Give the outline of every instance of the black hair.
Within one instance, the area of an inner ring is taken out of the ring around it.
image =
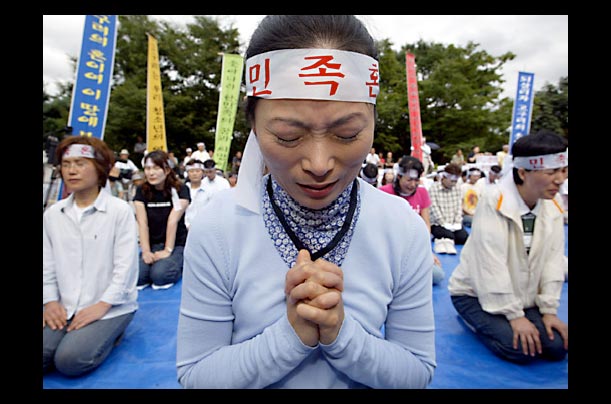
[[[543,129],[534,134],[521,137],[517,140],[516,140],[511,149],[511,153],[513,157],[526,157],[559,153],[565,151],[568,146],[568,141],[563,137],[552,131]],[[521,185],[523,182],[518,173],[518,168],[513,167],[513,175],[514,181],[517,185]]]
[[[207,159],[207,160],[203,162],[203,163],[205,169],[210,169],[215,168],[215,161],[212,159]]]
[[[470,167],[467,171],[467,179],[470,178],[471,174],[476,171],[480,173],[480,177],[484,178],[485,176],[481,169],[477,167]]]
[[[150,159],[154,164],[162,168],[164,172],[168,171],[164,184],[163,191],[164,198],[171,196],[171,188],[175,188],[179,192],[182,184],[182,183],[171,168],[168,161],[168,154],[162,150],[155,150],[145,155],[145,162]],[[153,197],[153,186],[146,180],[142,185],[142,191],[144,196],[147,201],[151,201]]]
[[[496,174],[500,174],[502,170],[502,168],[498,165],[493,165],[490,167],[490,171],[495,173]]]
[[[424,167],[422,163],[418,158],[411,156],[404,155],[398,163],[399,169],[395,178],[393,182],[393,188],[396,195],[400,195],[400,178],[402,177],[401,172],[409,172],[409,170],[414,169],[418,172],[418,177],[420,177],[424,171]]]
[[[376,179],[377,181],[378,172],[378,168],[376,164],[372,163],[368,163],[363,167],[362,171],[363,177],[367,182],[371,183],[375,182]]]
[[[245,54],[246,59],[256,55],[271,51],[285,49],[326,48],[355,52],[367,55],[377,60],[378,54],[375,42],[362,22],[352,15],[268,15],[260,23],[253,33],[248,47]],[[253,122],[256,103],[259,98],[250,96],[246,99],[245,110],[246,116],[249,121]]]
[[[189,160],[186,165],[192,165],[198,163],[203,165],[204,164],[201,160],[192,158],[192,159]]]

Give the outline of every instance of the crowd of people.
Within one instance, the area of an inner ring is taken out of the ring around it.
[[[383,162],[373,147],[379,74],[376,45],[363,24],[353,16],[321,15],[266,16],[253,34],[245,56],[247,72],[265,67],[266,77],[246,75],[246,113],[251,129],[244,151],[232,165],[239,180],[234,187],[220,174],[202,142],[180,162],[164,151],[143,152],[141,185],[132,184],[140,170],[131,166],[124,149],[115,164],[112,152],[102,140],[84,137],[65,137],[56,150],[62,177],[71,194],[45,211],[43,221],[43,371],[54,369],[73,377],[97,368],[119,342],[138,307],[138,290],[150,285],[154,289],[170,288],[182,277],[176,360],[177,379],[184,388],[427,388],[437,367],[432,289],[445,276],[436,254],[457,254],[456,245],[464,244],[459,264],[447,282],[455,310],[492,352],[508,361],[526,363],[536,359],[563,360],[568,352],[568,326],[556,316],[568,261],[564,254],[563,212],[556,196],[568,173],[568,146],[562,137],[547,132],[521,137],[513,146],[512,166],[498,179],[477,170],[465,170],[457,161],[444,166],[429,183],[426,172],[432,164],[406,155],[397,161],[388,153]],[[471,219],[465,221],[465,195],[487,177],[478,194],[469,196]],[[292,67],[312,71],[305,86],[301,75],[286,74]],[[345,74],[328,76],[328,70],[350,65]],[[120,183],[129,199],[112,196]],[[465,160],[475,165],[479,151],[474,149]],[[131,170],[130,184],[123,181],[121,170]]]

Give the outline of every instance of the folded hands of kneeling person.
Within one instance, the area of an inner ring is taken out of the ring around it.
[[[293,328],[304,344],[315,347],[318,343],[329,344],[336,339],[344,318],[344,311],[342,298],[343,284],[343,272],[338,266],[320,258],[315,261],[311,260],[308,250],[300,250],[295,265],[286,273],[285,292],[287,296],[287,315]]]

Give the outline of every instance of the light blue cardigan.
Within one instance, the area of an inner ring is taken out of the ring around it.
[[[287,320],[284,288],[287,266],[276,250],[260,216],[236,204],[234,189],[219,192],[191,226],[184,254],[185,261],[177,339],[177,366],[179,383],[189,388],[425,388],[431,381],[435,366],[434,322],[431,283],[433,262],[429,233],[422,218],[413,211],[405,200],[380,191],[359,179],[361,210],[347,255],[343,263],[344,281],[343,297],[345,318],[337,339],[329,345],[307,346],[302,344]],[[379,330],[385,325],[385,336]]]

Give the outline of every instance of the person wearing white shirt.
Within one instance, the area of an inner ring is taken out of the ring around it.
[[[375,148],[372,147],[369,154],[366,156],[365,163],[371,163],[376,165],[377,166],[378,166],[380,162],[380,158],[378,154],[376,152]]]
[[[185,180],[188,179],[188,173],[186,169],[187,164],[193,159],[192,154],[192,149],[190,148],[186,148],[185,153],[186,151],[186,155],[183,159],[181,163],[181,167],[182,175]]]
[[[424,173],[427,174],[433,171],[434,165],[431,155],[432,151],[430,146],[426,143],[426,137],[422,136],[422,142],[421,146],[422,154],[422,161],[424,168]]]
[[[190,148],[186,148],[185,153],[186,151],[186,155],[183,159],[183,165],[186,167],[190,160],[194,159],[192,156],[192,149]]]
[[[129,153],[127,149],[122,149],[119,155],[119,159],[115,161],[115,167],[119,168],[120,172],[120,178],[124,188],[125,189],[129,188],[129,184],[131,183],[131,177],[134,173],[140,171],[136,165],[133,161],[129,159]]]
[[[188,187],[191,197],[191,201],[185,212],[185,224],[188,230],[195,217],[202,209],[208,201],[206,192],[202,186],[202,180],[204,177],[204,166],[202,162],[198,160],[192,159],[186,164],[185,173],[187,173],[189,181],[184,184]]]
[[[229,181],[222,176],[223,175],[218,175],[214,160],[210,159],[204,161],[203,166],[204,166],[203,171],[205,176],[202,181],[201,186],[205,192],[206,196],[204,205],[208,203],[215,193],[222,190],[231,188],[230,187]]]
[[[63,181],[71,192],[70,196],[52,205],[43,216],[43,373],[55,369],[68,376],[79,376],[96,368],[103,362],[118,343],[138,308],[136,283],[138,278],[138,245],[136,221],[132,210],[127,202],[111,195],[105,188],[114,157],[111,149],[101,140],[93,137],[68,136],[58,145],[57,152]]]
[[[197,145],[198,149],[191,154],[191,158],[204,162],[210,159],[210,155],[209,154],[206,150],[205,148],[205,144],[202,142],[198,142]]]
[[[476,184],[480,186],[480,191],[483,192],[488,187],[497,185],[501,178],[502,168],[498,165],[492,165],[489,170],[485,177],[480,178]]]

